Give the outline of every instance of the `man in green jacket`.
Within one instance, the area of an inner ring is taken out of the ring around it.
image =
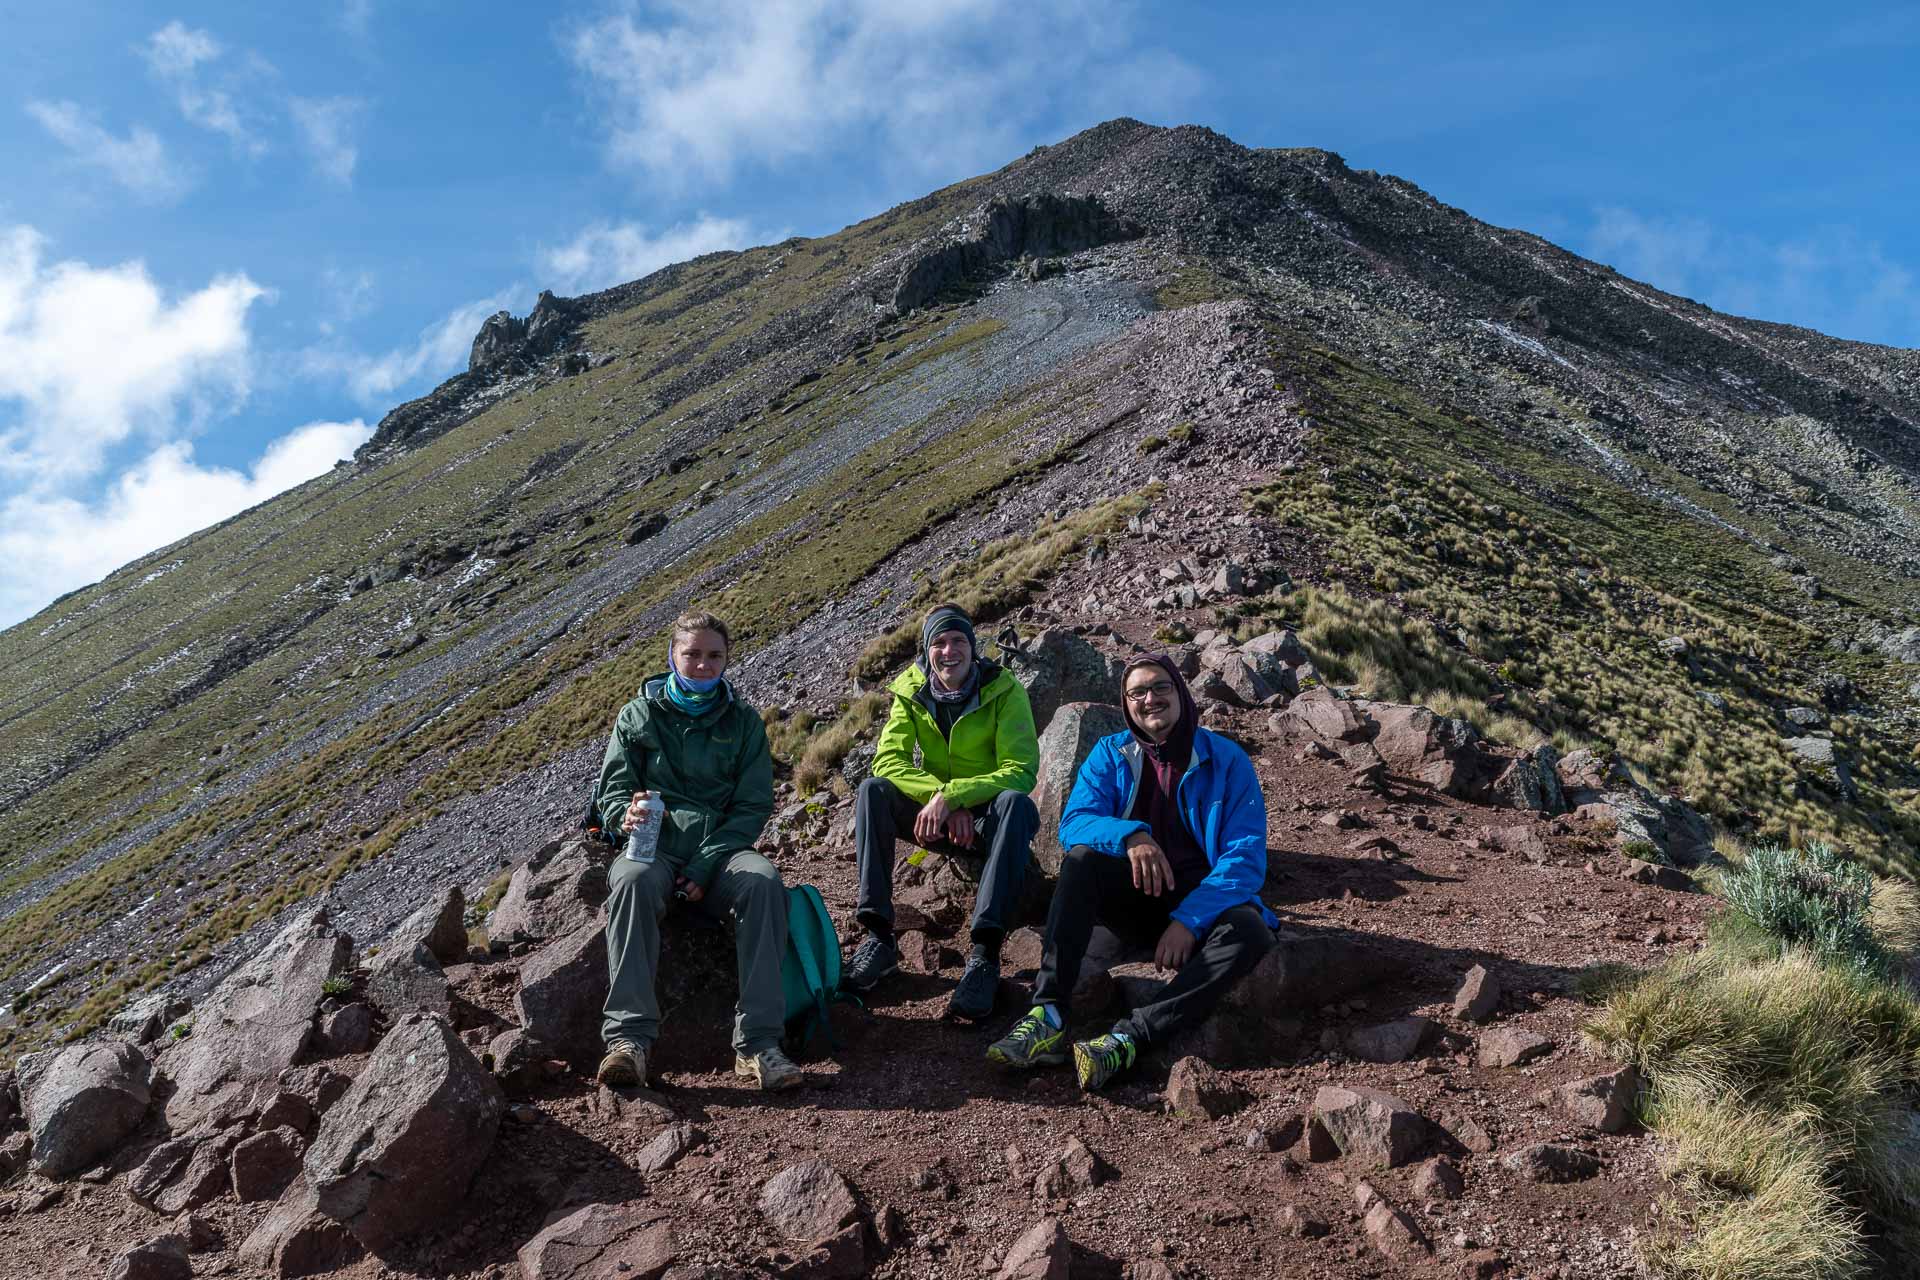
[[[660,948],[659,923],[675,896],[734,921],[739,992],[734,1031],[735,1073],[770,1091],[804,1084],[803,1074],[780,1050],[786,1008],[781,971],[787,940],[787,895],[778,870],[753,847],[773,808],[771,757],[762,719],[721,677],[730,651],[726,625],[712,614],[692,613],[676,621],[669,644],[670,672],[649,678],[619,714],[606,750],[596,796],[603,830],[625,848],[609,869],[611,892],[606,905],[610,988],[602,1022],[607,1051],[596,1074],[602,1083],[632,1085],[647,1079],[647,1056],[661,1023],[654,983]],[[650,848],[643,824],[663,819],[655,847]],[[666,806],[659,816],[645,802],[654,795]]]
[[[879,739],[870,777],[858,789],[854,820],[859,876],[858,921],[867,931],[843,976],[843,986],[866,991],[899,967],[893,929],[892,884],[897,837],[948,855],[983,860],[971,928],[972,951],[949,1005],[949,1014],[978,1021],[991,1015],[998,986],[1000,946],[1017,908],[1039,814],[1029,795],[1037,779],[1038,750],[1031,708],[1025,688],[1008,672],[979,656],[972,621],[956,604],[937,606],[923,622],[919,658],[889,686],[894,700]]]

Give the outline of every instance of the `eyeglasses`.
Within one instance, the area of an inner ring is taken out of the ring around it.
[[[1136,705],[1145,704],[1150,698],[1169,699],[1174,695],[1174,685],[1167,681],[1160,681],[1146,686],[1126,690],[1124,696],[1130,702]]]

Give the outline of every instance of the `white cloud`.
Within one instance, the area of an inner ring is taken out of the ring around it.
[[[376,407],[389,402],[395,394],[419,388],[427,380],[438,381],[466,369],[473,340],[485,318],[505,307],[517,292],[517,288],[462,305],[422,330],[414,344],[373,355],[340,347],[318,347],[307,350],[300,359],[301,371],[309,376],[332,377],[344,383],[359,402]]]
[[[201,83],[201,70],[221,58],[223,48],[208,31],[190,29],[176,19],[152,34],[142,52],[154,76],[173,91],[181,114],[191,123],[227,137],[240,150],[255,156],[265,153],[267,145],[245,122],[230,90]]]
[[[245,399],[250,383],[249,310],[267,291],[243,274],[219,276],[197,291],[170,300],[137,261],[104,268],[73,261],[46,263],[44,237],[28,226],[0,230],[0,434],[0,479],[25,477],[38,484],[54,484],[98,471],[108,450],[139,431],[163,439],[184,425]]]
[[[289,99],[289,108],[317,172],[323,177],[342,186],[351,185],[357,162],[358,150],[353,134],[365,104],[357,99],[345,97],[314,99],[295,97]]]
[[[71,101],[37,101],[28,102],[26,109],[54,139],[69,149],[81,163],[104,170],[113,180],[144,199],[167,200],[179,196],[189,185],[185,174],[175,165],[158,136],[148,129],[135,125],[124,138],[113,134]]]
[[[0,627],[9,626],[39,610],[59,594],[100,579],[119,566],[239,512],[328,470],[372,435],[372,428],[362,421],[311,423],[275,440],[246,471],[197,465],[190,442],[176,441],[162,445],[117,478],[96,502],[43,491],[15,495],[0,504]]]
[[[677,225],[653,235],[638,223],[595,223],[584,228],[564,245],[542,248],[536,258],[543,282],[563,297],[596,291],[638,279],[668,265],[719,250],[735,250],[781,238],[781,234],[755,235],[744,220],[701,215],[694,222]]]
[[[1580,253],[1612,265],[1623,274],[1731,314],[1808,327],[1834,336],[1910,347],[1920,343],[1920,283],[1912,269],[1889,257],[1881,245],[1844,226],[1816,227],[1795,238],[1776,242],[1750,234],[1728,232],[1700,219],[1645,216],[1623,208],[1600,209],[1588,234],[1577,238]]]
[[[1083,125],[1126,110],[1142,115],[1178,105],[1196,93],[1201,79],[1193,68],[1166,51],[1135,48],[1133,6],[1087,0],[959,0],[941,5],[903,4],[895,0],[666,0],[642,10],[631,3],[570,33],[567,52],[605,105],[611,160],[671,182],[720,181],[745,164],[775,164],[852,145],[877,146],[889,162],[924,172],[1002,162],[1037,130]]]

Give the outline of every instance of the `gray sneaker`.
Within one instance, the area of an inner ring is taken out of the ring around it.
[[[647,1050],[631,1041],[617,1039],[608,1045],[607,1050],[597,1069],[596,1078],[599,1083],[617,1087],[630,1087],[645,1084],[647,1077]]]
[[[973,1021],[984,1020],[992,1014],[998,991],[1000,971],[997,961],[974,956],[968,960],[961,979],[951,995],[947,1012],[951,1016]]]
[[[762,1091],[775,1092],[798,1088],[805,1083],[805,1074],[777,1047],[770,1047],[755,1055],[749,1056],[736,1055],[735,1076],[755,1081]]]
[[[851,960],[842,972],[841,987],[849,991],[864,992],[870,990],[882,980],[899,969],[899,955],[897,946],[870,933],[857,947]]]

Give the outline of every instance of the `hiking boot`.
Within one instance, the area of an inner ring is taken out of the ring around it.
[[[1135,1045],[1130,1038],[1109,1033],[1090,1041],[1075,1042],[1072,1047],[1078,1083],[1083,1090],[1093,1091],[1100,1089],[1122,1071],[1133,1066],[1136,1055]]]
[[[998,961],[975,955],[967,961],[962,977],[951,995],[947,1011],[948,1015],[972,1021],[979,1021],[991,1016],[997,996],[1000,974]]]
[[[1066,1060],[1064,1027],[1056,1029],[1049,1024],[1043,1007],[1035,1006],[1000,1040],[989,1046],[986,1052],[987,1060],[999,1065],[1024,1068],[1063,1065]]]
[[[770,1047],[750,1056],[736,1056],[734,1070],[735,1076],[756,1081],[762,1091],[782,1091],[800,1087],[805,1081],[804,1072],[777,1047]]]
[[[844,989],[861,992],[869,991],[881,980],[897,971],[899,967],[899,955],[897,947],[892,941],[869,934],[857,947],[851,960],[843,972],[841,985]]]
[[[618,1087],[631,1087],[645,1084],[647,1076],[647,1052],[645,1048],[627,1040],[615,1040],[609,1044],[596,1072],[596,1080],[602,1084]]]

